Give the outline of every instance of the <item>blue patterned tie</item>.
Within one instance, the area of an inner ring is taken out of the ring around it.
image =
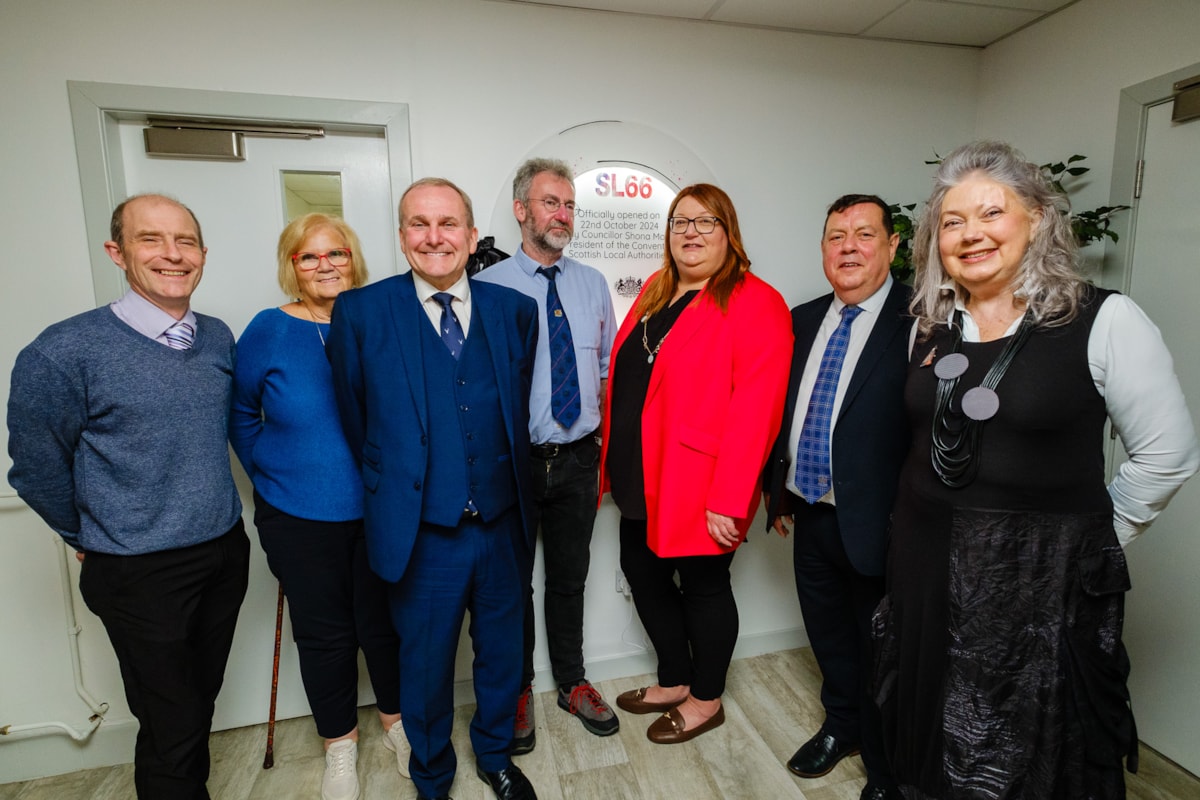
[[[182,350],[188,350],[193,346],[194,340],[194,331],[191,325],[182,321],[178,321],[168,328],[163,334],[167,341],[167,345],[173,349]]]
[[[831,471],[830,438],[833,408],[841,370],[849,341],[851,324],[862,309],[856,306],[845,306],[842,310],[842,319],[829,340],[822,358],[805,417],[797,451],[795,481],[803,497],[810,503],[815,503],[830,490]]]
[[[451,306],[454,296],[446,292],[437,292],[432,297],[443,307],[439,327],[439,332],[442,340],[454,358],[458,359],[465,341],[465,334],[458,318]]]
[[[546,305],[551,363],[551,405],[553,416],[563,427],[568,428],[581,416],[581,405],[579,379],[570,325],[563,309],[556,285],[557,266],[538,268],[537,272],[544,275],[548,280]]]

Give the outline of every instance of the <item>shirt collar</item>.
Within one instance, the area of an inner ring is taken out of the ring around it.
[[[962,332],[964,339],[970,342],[976,342],[980,339],[978,327],[966,306],[962,290],[956,282],[952,280],[945,282],[938,288],[942,291],[949,291],[954,293],[954,300],[953,307],[949,312],[946,324],[951,327],[956,313],[961,311],[963,315]],[[1013,321],[1005,332],[1004,336],[1013,335],[1029,310],[1024,312]]]
[[[197,320],[193,311],[189,308],[183,317],[179,320],[130,288],[120,299],[110,304],[117,316],[137,331],[151,339],[160,339],[166,330],[181,321],[190,325],[193,331],[197,331]]]
[[[536,275],[539,268],[544,268],[548,266],[558,266],[560,275],[565,272],[566,262],[566,258],[560,255],[559,259],[552,265],[544,265],[527,255],[524,251],[522,245],[515,254],[514,258],[517,264],[528,276],[532,277]]]
[[[419,301],[424,305],[434,294],[444,290],[439,290],[413,270],[412,274],[415,290]],[[467,275],[465,271],[452,286],[445,290],[456,299],[463,303],[469,302],[470,296],[470,288]]]
[[[865,312],[876,314],[880,311],[892,287],[894,280],[889,272],[884,282],[872,295],[856,305]],[[835,294],[832,309],[840,316],[842,308],[847,305]]]

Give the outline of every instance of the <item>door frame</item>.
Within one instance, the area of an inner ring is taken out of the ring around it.
[[[78,163],[86,233],[97,307],[119,298],[125,291],[122,272],[114,270],[102,247],[108,237],[112,209],[127,196],[118,129],[119,121],[158,115],[206,117],[317,124],[332,130],[382,133],[386,143],[392,209],[397,208],[399,197],[412,181],[411,150],[408,104],[171,88],[92,82],[66,81]],[[397,238],[392,237],[393,262],[396,256]]]
[[[1173,83],[1200,73],[1200,62],[1148,80],[1123,89],[1120,94],[1109,198],[1109,205],[1129,205],[1131,213],[1118,215],[1113,219],[1112,230],[1119,235],[1119,242],[1107,242],[1101,283],[1107,287],[1129,294],[1131,282],[1139,200],[1133,196],[1139,166],[1144,154],[1148,109],[1173,99]]]
[[[1140,548],[1156,546],[1147,543],[1136,545],[1127,555],[1136,589],[1127,599],[1125,640],[1129,644],[1135,667],[1128,681],[1142,742],[1195,773],[1197,768],[1195,747],[1181,747],[1178,732],[1188,724],[1182,721],[1197,702],[1195,695],[1172,692],[1167,697],[1146,687],[1172,684],[1163,682],[1190,668],[1189,655],[1159,655],[1152,644],[1159,629],[1179,631],[1181,619],[1190,617],[1174,596],[1164,600],[1161,594],[1146,596],[1136,593],[1137,580],[1144,571],[1159,565],[1165,557],[1171,565],[1188,563],[1180,557],[1179,544],[1164,544],[1167,550],[1144,551]],[[1174,82],[1200,74],[1200,64],[1194,64],[1128,87],[1120,92],[1116,141],[1114,149],[1110,203],[1131,205],[1130,213],[1117,215],[1111,227],[1121,236],[1117,243],[1107,242],[1103,285],[1130,294],[1133,284],[1134,263],[1141,199],[1133,196],[1140,164],[1145,157],[1150,110],[1171,101]],[[1108,475],[1110,479],[1123,452],[1111,436],[1107,444]],[[1187,570],[1165,575],[1168,581],[1185,578]],[[1175,352],[1176,365],[1190,354]],[[1177,538],[1188,531],[1170,530]],[[1157,320],[1167,334],[1166,320]],[[1185,638],[1193,629],[1184,625]],[[1147,534],[1157,541],[1155,531]]]

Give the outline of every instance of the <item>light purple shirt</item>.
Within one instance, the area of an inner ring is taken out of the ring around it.
[[[165,334],[166,330],[179,321],[189,324],[194,332],[198,329],[195,315],[190,308],[181,320],[177,320],[168,313],[155,305],[138,293],[130,289],[124,296],[109,305],[119,319],[141,334],[162,344],[169,346]]]

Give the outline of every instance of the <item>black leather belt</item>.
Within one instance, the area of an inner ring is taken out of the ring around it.
[[[473,510],[469,508],[465,508],[459,523],[479,520],[481,516],[480,512],[477,510]]]
[[[530,450],[531,456],[541,459],[553,459],[563,453],[569,452],[588,443],[594,443],[596,436],[595,432],[586,435],[572,442],[564,443],[531,444]]]

